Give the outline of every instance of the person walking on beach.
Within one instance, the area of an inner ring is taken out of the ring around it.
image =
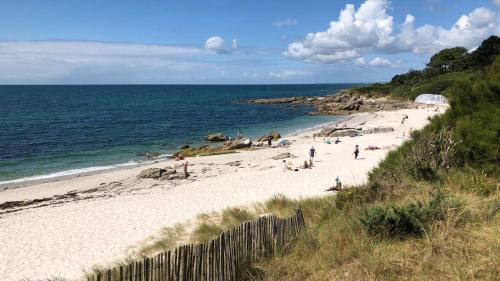
[[[357,145],[356,144],[354,154],[356,160],[358,158],[359,152],[359,146]]]
[[[190,176],[188,172],[188,161],[186,161],[183,166],[184,174],[184,178],[188,178]]]
[[[310,163],[313,163],[314,157],[317,154],[315,149],[314,146],[312,146],[309,151],[310,161]]]

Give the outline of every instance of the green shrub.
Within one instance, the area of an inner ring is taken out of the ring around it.
[[[367,187],[361,188],[353,188],[345,189],[340,191],[336,194],[335,203],[336,208],[341,209],[349,209],[353,207],[358,206],[368,201],[367,199],[369,191]]]
[[[365,209],[361,216],[360,221],[367,229],[370,234],[383,237],[400,239],[412,235],[417,236],[423,234],[431,223],[437,220],[445,220],[450,214],[459,212],[463,207],[463,201],[455,197],[449,196],[439,191],[426,203],[418,202],[414,202],[401,206],[397,206],[393,204],[379,206],[375,206]]]

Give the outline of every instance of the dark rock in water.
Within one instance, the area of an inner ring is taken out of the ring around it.
[[[163,175],[161,174],[167,171],[165,169],[157,168],[148,168],[148,169],[141,171],[141,172],[138,176],[138,178],[152,178],[157,179],[161,177]]]
[[[182,146],[181,145],[180,149],[185,149],[190,148],[190,146],[186,144]]]
[[[383,126],[379,127],[369,128],[362,131],[365,134],[370,134],[385,133],[392,132],[395,130],[391,127],[381,127]]]
[[[146,152],[144,156],[148,158],[155,158],[161,156],[161,153],[157,152]]]
[[[216,142],[221,142],[226,140],[227,138],[226,136],[220,133],[216,133],[218,134],[212,134],[208,135],[205,139],[205,141]]]
[[[271,159],[275,160],[279,160],[289,158],[291,157],[291,153],[287,152],[286,153],[282,153],[271,158]]]
[[[270,138],[274,139],[272,140],[276,140],[280,138],[281,138],[281,136],[279,132],[274,130],[273,131],[269,133],[258,138],[257,138],[256,142],[264,142],[268,140]]]

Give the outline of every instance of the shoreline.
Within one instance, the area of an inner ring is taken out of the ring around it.
[[[160,161],[168,161],[169,157],[165,156],[166,157],[159,157],[153,158],[139,162],[135,162],[131,161],[122,163],[118,163],[108,166],[96,166],[77,169],[73,169],[44,174],[36,175],[4,181],[0,181],[0,192],[4,190],[21,188],[41,184],[54,182],[81,177],[97,175],[105,173],[141,167],[150,165]],[[346,117],[346,119],[339,120],[315,125],[311,127],[306,127],[303,129],[298,129],[291,133],[284,135],[283,138],[289,137],[309,132],[337,124],[354,118],[354,114],[352,115],[339,115],[338,118]],[[94,168],[102,168],[97,170],[79,172],[63,175],[57,175],[76,170],[83,170],[92,169]],[[213,143],[200,141],[200,143],[211,144],[215,144]]]
[[[182,180],[162,181],[151,179],[138,179],[137,175],[146,168],[172,166],[180,163],[171,160],[130,168],[50,182],[12,189],[0,190],[0,204],[8,201],[29,200],[31,205],[14,207],[14,212],[0,212],[0,228],[5,230],[0,235],[0,240],[4,246],[0,251],[0,256],[9,255],[12,259],[0,262],[0,275],[13,280],[25,278],[40,279],[59,276],[75,281],[83,276],[83,270],[88,270],[97,265],[107,265],[125,257],[128,252],[152,237],[156,237],[164,228],[188,221],[200,214],[221,210],[230,207],[245,206],[264,201],[277,194],[296,199],[326,195],[325,189],[333,184],[335,176],[339,174],[344,186],[356,186],[366,182],[368,172],[391,151],[403,142],[401,135],[411,129],[420,129],[428,123],[427,118],[443,112],[439,107],[427,106],[419,109],[352,114],[350,120],[339,120],[332,123],[346,122],[351,126],[363,124],[363,127],[392,126],[395,130],[389,133],[367,134],[356,137],[341,137],[341,144],[326,144],[318,137],[314,143],[312,135],[321,129],[285,136],[291,145],[284,147],[260,148],[229,154],[188,158],[191,177]],[[314,168],[295,171],[282,171],[282,160],[273,157],[285,153],[290,153],[292,157],[284,158],[297,168],[308,157],[307,153],[312,144],[317,150]],[[351,153],[355,143],[361,146],[361,158],[355,161]],[[406,125],[400,125],[403,115],[410,115]],[[371,145],[380,146],[378,150],[364,150]]]

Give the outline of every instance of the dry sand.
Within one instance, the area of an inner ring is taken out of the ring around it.
[[[49,198],[24,207],[5,210],[0,210],[0,280],[38,279],[52,277],[63,277],[71,280],[82,278],[85,270],[89,270],[96,265],[106,265],[124,257],[129,250],[165,227],[188,221],[199,214],[222,210],[227,207],[248,205],[268,199],[277,194],[282,194],[291,198],[302,198],[329,194],[324,190],[333,185],[335,177],[339,176],[344,185],[352,186],[366,183],[368,172],[393,149],[402,143],[403,131],[407,137],[410,128],[419,129],[426,125],[428,117],[439,113],[432,107],[424,109],[410,109],[398,111],[356,114],[347,122],[350,127],[363,124],[363,128],[390,126],[394,128],[395,132],[341,138],[342,142],[338,144],[325,144],[319,136],[313,143],[312,132],[285,137],[293,143],[289,147],[268,148],[223,155],[189,158],[191,175],[190,179],[173,182],[136,178],[140,171],[148,167],[137,167],[83,176],[30,186],[0,191],[0,204],[9,201]],[[308,158],[308,151],[313,144],[318,153],[313,169],[295,171],[283,171],[281,160],[272,160],[271,157],[288,151],[297,158],[288,159],[297,167]],[[150,165],[150,167],[162,167],[176,164],[172,160]],[[354,160],[353,151],[356,144],[360,146],[360,159]],[[375,145],[384,149],[371,151],[364,150],[369,145]],[[401,126],[401,119],[406,113],[410,118]],[[233,161],[240,161],[238,166],[230,165]]]

